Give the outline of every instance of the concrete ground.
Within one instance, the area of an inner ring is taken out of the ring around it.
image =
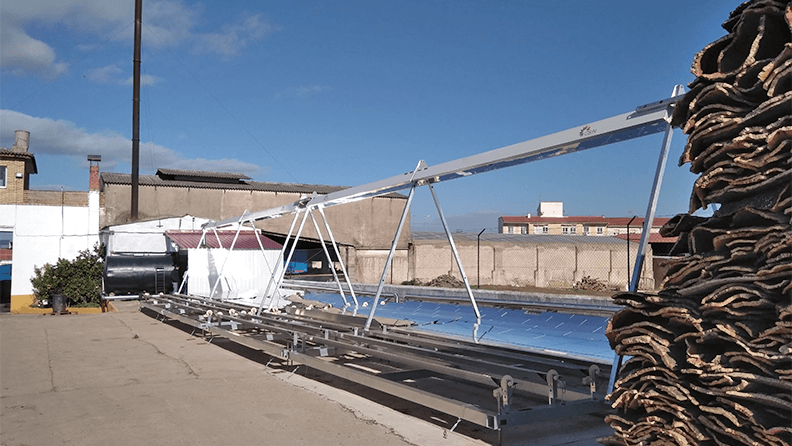
[[[126,445],[157,444],[180,445],[250,444],[329,445],[482,445],[487,443],[452,432],[443,427],[395,411],[380,404],[280,368],[267,367],[265,360],[256,361],[160,322],[138,311],[138,303],[118,303],[119,312],[91,315],[0,315],[0,444],[4,446],[41,445]],[[568,426],[557,433],[507,436],[506,444],[595,445],[595,437],[609,434],[601,419],[587,421],[587,434],[570,436]]]

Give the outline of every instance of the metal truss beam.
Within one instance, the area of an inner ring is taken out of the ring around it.
[[[274,218],[295,212],[306,205],[313,207],[319,205],[330,206],[352,202],[403,190],[412,186],[446,181],[581,151],[662,132],[668,128],[672,107],[682,98],[681,94],[670,98],[644,105],[626,113],[523,142],[432,166],[420,166],[412,171],[373,182],[323,195],[315,195],[286,205],[251,213],[249,217],[254,220]],[[207,228],[228,226],[237,222],[240,217],[233,217],[219,221],[206,223]]]

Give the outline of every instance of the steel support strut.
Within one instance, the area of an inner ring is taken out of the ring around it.
[[[666,112],[666,122],[667,122],[660,154],[644,221],[637,256],[634,265],[629,291],[634,292],[638,290],[639,283],[648,245],[648,240],[650,236],[650,232],[654,218],[664,173],[670,149],[670,146],[673,133],[673,128],[670,124],[670,115],[669,106]],[[607,394],[610,394],[613,390],[615,382],[622,360],[621,355],[616,355],[614,359],[608,386]],[[676,97],[680,95],[684,94],[684,86],[680,85],[676,85],[672,92],[672,97]]]
[[[306,208],[302,219],[290,250],[287,259],[285,260],[283,268],[276,285],[276,289],[279,289],[282,284],[283,280],[285,276],[288,265],[291,261],[301,234],[308,216],[309,210]],[[267,310],[271,311],[275,303],[275,299],[271,297]]]
[[[281,270],[287,267],[282,263],[285,258],[284,254],[287,248],[289,239],[290,239],[299,216],[299,212],[296,212],[293,219],[283,244],[277,260],[278,264],[276,268],[272,270],[271,276],[267,286],[264,291],[261,302],[259,305],[256,313],[260,314],[265,300],[269,294],[270,287],[277,281],[275,277],[279,277]],[[277,286],[273,293],[278,290]]]
[[[358,306],[358,301],[354,290],[350,281],[349,276],[337,245],[330,227],[329,222],[324,212],[324,205],[320,205],[316,207],[319,211],[325,226],[342,270],[342,273],[349,288],[349,291],[352,298],[356,307]]]
[[[326,257],[333,276],[336,283],[338,287],[339,293],[344,303],[345,307],[349,305],[349,303],[346,298],[344,291],[335,269],[334,263],[325,243],[324,238],[322,234],[311,209],[306,210],[310,215],[312,222],[321,244]]]
[[[429,188],[437,209],[452,251],[463,281],[477,320],[476,324],[481,323],[481,316],[474,296],[467,277],[464,270],[461,259],[456,248],[453,238],[434,190],[432,184],[428,184]]]
[[[391,263],[407,216],[408,214],[417,184],[413,184],[409,191],[408,197],[404,208],[387,258],[379,284],[364,327],[365,332],[369,330],[371,325],[376,308],[378,304]]]
[[[228,259],[230,257],[230,253],[233,249],[238,238],[240,232],[242,228],[242,222],[249,211],[245,210],[242,215],[237,225],[237,230],[230,246],[219,271],[217,279],[214,284],[209,297],[213,298],[216,290],[223,275],[224,269]],[[220,243],[219,238],[218,234],[218,243]],[[221,243],[220,245],[221,249],[222,247]],[[215,230],[216,236],[217,234]]]
[[[278,267],[277,262],[275,266],[270,266],[266,256],[265,250],[257,229],[253,221],[249,219],[249,222],[253,228],[256,239],[261,251],[265,266],[271,271],[271,277],[275,274]],[[262,300],[267,296],[269,286],[268,282],[268,287],[263,291]],[[278,298],[281,298],[280,291],[277,287],[274,291],[274,294],[277,294]],[[283,257],[279,256],[278,261]]]

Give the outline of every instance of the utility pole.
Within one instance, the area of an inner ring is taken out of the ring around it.
[[[132,151],[131,195],[130,221],[138,221],[138,213],[139,171],[139,148],[140,106],[140,89],[141,39],[142,17],[142,0],[135,0],[135,27],[134,48],[133,71],[133,112]]]

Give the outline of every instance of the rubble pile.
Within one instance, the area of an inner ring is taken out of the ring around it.
[[[435,278],[428,282],[421,285],[431,287],[454,288],[464,288],[464,282],[457,278],[448,274],[444,274]]]
[[[588,276],[585,276],[573,284],[573,289],[577,290],[594,291],[604,291],[613,290],[605,282],[599,279]]]
[[[700,175],[691,194],[690,213],[714,203],[721,205],[713,217],[705,218],[684,214],[671,219],[661,232],[665,236],[680,236],[673,252],[688,254],[670,269],[657,295],[623,292],[613,296],[614,301],[625,306],[609,323],[607,335],[616,353],[628,356],[609,399],[618,412],[605,418],[615,429],[615,435],[599,441],[606,445],[792,445],[792,192],[792,3],[784,1],[761,0],[746,2],[733,12],[723,26],[729,34],[704,48],[694,59],[692,70],[697,77],[675,111],[672,124],[683,128],[689,136],[680,164],[690,163],[691,171]]]

